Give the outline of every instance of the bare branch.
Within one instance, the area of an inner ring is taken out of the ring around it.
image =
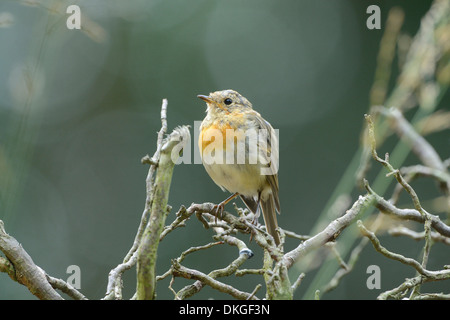
[[[373,112],[381,113],[388,118],[393,129],[397,132],[398,136],[410,146],[413,152],[421,161],[425,166],[443,171],[445,171],[445,167],[441,159],[438,154],[425,138],[423,138],[403,116],[399,110],[395,108],[388,108],[377,106],[372,108]]]
[[[176,294],[176,299],[185,299],[200,291],[206,284],[213,288],[222,292],[227,293],[238,299],[253,299],[253,295],[238,290],[228,285],[222,283],[215,280],[220,277],[225,277],[234,274],[237,270],[245,261],[253,256],[253,253],[247,249],[247,251],[241,249],[240,251],[239,257],[232,262],[225,268],[212,271],[207,275],[197,271],[181,266],[182,257],[175,260],[172,265],[171,272],[173,276],[179,277],[179,276],[190,279],[194,279],[198,280],[192,285],[189,285]]]
[[[69,284],[61,279],[55,278],[50,276],[46,274],[46,277],[48,281],[52,286],[53,288],[58,289],[72,298],[76,300],[87,300],[87,298],[77,290]]]
[[[174,276],[181,277],[198,280],[197,283],[184,289],[177,294],[177,298],[185,298],[190,296],[195,293],[202,288],[205,284],[217,290],[228,294],[237,299],[244,300],[251,299],[249,300],[254,300],[258,299],[254,295],[254,293],[248,293],[238,290],[231,286],[216,280],[211,276],[196,270],[184,267],[176,262],[174,262],[172,272]],[[235,262],[236,266],[242,264],[247,258],[242,254]],[[230,266],[225,274],[234,272]],[[198,290],[196,285],[201,284]]]
[[[396,227],[389,230],[389,234],[393,236],[406,236],[416,241],[425,239],[425,232],[417,232],[412,230],[408,228],[399,226],[400,227]],[[450,245],[450,238],[442,236],[436,232],[431,232],[431,237],[434,242],[439,242],[443,243],[447,245]]]
[[[184,143],[190,139],[189,129],[186,127],[178,127],[171,133],[163,143],[158,164],[158,169],[155,178],[153,196],[147,195],[151,200],[150,218],[142,236],[141,242],[138,247],[137,264],[137,299],[153,299],[155,294],[156,276],[155,272],[157,248],[158,248],[161,234],[163,230],[167,213],[167,206],[170,186],[172,177],[172,173],[175,165],[172,153],[172,151],[180,142]],[[147,200],[146,205],[146,211],[150,204]],[[151,187],[146,190],[152,190]]]
[[[441,277],[441,279],[446,277],[450,277],[450,270],[446,270],[442,272],[437,272],[431,271],[424,269],[420,263],[413,259],[405,257],[399,254],[395,253],[389,251],[381,245],[378,239],[373,232],[369,231],[363,224],[362,221],[358,220],[357,224],[360,230],[363,235],[369,238],[373,245],[376,250],[377,251],[390,259],[395,260],[407,265],[411,266],[415,269],[422,275],[432,278],[437,278]]]
[[[62,298],[54,289],[47,280],[45,273],[34,263],[32,259],[15,238],[6,233],[3,221],[0,220],[0,250],[4,253],[6,257],[14,267],[15,273],[14,279],[18,282],[26,286],[31,293],[40,299],[45,300],[62,300]],[[4,261],[3,265],[8,266],[8,270],[10,270],[10,265]]]
[[[376,251],[391,259],[398,261],[413,268],[421,275],[413,279],[408,279],[400,286],[394,289],[381,294],[378,298],[381,299],[386,299],[391,296],[398,297],[399,294],[404,294],[405,290],[415,288],[422,283],[425,282],[450,279],[450,270],[431,271],[424,268],[422,264],[412,258],[408,258],[396,253],[391,252],[382,246],[374,233],[365,228],[362,222],[358,221],[357,223],[360,230],[363,235],[369,238],[373,245]]]
[[[353,205],[343,216],[331,222],[327,227],[317,234],[309,239],[301,243],[294,249],[283,256],[283,260],[285,263],[287,268],[289,268],[297,261],[308,253],[322,246],[329,241],[334,239],[338,236],[340,232],[353,222],[363,210],[364,210],[372,203],[374,198],[372,195],[369,194],[364,196],[360,196],[358,200]]]
[[[370,194],[374,196],[374,206],[382,212],[390,215],[396,218],[404,220],[410,220],[415,221],[421,223],[425,223],[425,218],[418,210],[408,208],[404,209],[398,208],[391,203],[380,196],[374,192],[366,181],[366,188]],[[427,213],[427,217],[431,222],[431,227],[443,236],[450,237],[450,227],[440,220],[438,216]]]

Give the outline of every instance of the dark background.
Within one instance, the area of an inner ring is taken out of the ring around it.
[[[237,89],[280,133],[280,167],[279,176],[282,213],[279,217],[280,227],[308,235],[358,148],[376,65],[376,59],[388,12],[394,6],[400,6],[406,14],[402,32],[414,36],[420,25],[420,20],[430,7],[430,1],[327,1],[269,0],[223,1],[202,0],[178,1],[34,1],[34,6],[21,1],[0,0],[0,12],[5,13],[0,34],[0,177],[1,184],[0,215],[8,233],[18,239],[37,264],[52,276],[67,279],[66,267],[77,264],[81,269],[81,290],[88,298],[97,299],[105,295],[108,272],[120,263],[132,244],[144,206],[147,166],[139,164],[141,157],[155,152],[156,133],[159,129],[161,100],[167,97],[169,132],[178,125],[191,125],[203,119],[206,105],[195,96],[223,89]],[[415,274],[413,270],[383,257],[368,246],[354,270],[337,289],[322,297],[326,299],[371,299]],[[227,196],[210,179],[201,164],[183,164],[175,167],[169,202],[173,209],[167,220],[171,222],[180,205],[205,202],[219,202]],[[168,270],[171,260],[188,248],[210,242],[212,234],[193,217],[185,227],[170,234],[160,245],[158,275]],[[185,258],[184,265],[206,272],[228,265],[238,254],[235,248],[221,246]],[[35,299],[26,288],[0,273],[0,299]],[[417,259],[424,244],[409,239],[388,237],[385,244],[392,250]],[[65,9],[71,3],[81,7],[83,30],[67,30]],[[366,288],[367,267],[373,264],[380,266],[382,278],[381,291]],[[375,3],[381,8],[381,30],[368,30],[366,8]],[[445,131],[429,138],[443,158],[449,157],[449,135]],[[430,269],[449,263],[443,245],[433,247]],[[242,279],[230,278],[227,282],[251,292],[261,278],[250,276]],[[135,291],[134,269],[125,273],[124,298],[130,298]],[[295,295],[296,299],[305,298],[314,274],[311,270]],[[158,284],[158,299],[173,299],[166,279]],[[206,287],[195,299],[229,298]],[[263,253],[251,242],[256,254],[244,267],[259,267]],[[174,287],[178,290],[190,282],[177,278]],[[445,97],[439,108],[448,109],[449,98]],[[293,281],[300,273],[294,267],[290,272]],[[394,60],[392,80],[399,74]],[[292,248],[296,243],[292,240],[285,247]],[[409,163],[418,163],[412,156]]]

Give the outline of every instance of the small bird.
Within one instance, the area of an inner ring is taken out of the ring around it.
[[[201,125],[198,143],[203,165],[211,178],[223,191],[227,191],[233,194],[216,206],[217,212],[222,212],[226,204],[239,195],[244,203],[255,215],[255,223],[259,216],[261,207],[267,231],[274,239],[276,245],[280,245],[276,212],[280,213],[278,174],[278,139],[272,126],[257,112],[253,110],[252,105],[245,97],[233,90],[215,91],[208,96],[198,95],[197,97],[205,101],[207,105],[207,114]]]

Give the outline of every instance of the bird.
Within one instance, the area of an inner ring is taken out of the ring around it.
[[[253,107],[249,100],[234,90],[230,89],[212,92],[208,95],[196,96],[207,103],[206,115],[200,126],[199,131],[198,145],[203,165],[211,178],[222,190],[230,192],[231,196],[215,206],[218,212],[222,212],[225,205],[235,198],[239,196],[250,211],[254,213],[255,224],[262,212],[267,232],[272,236],[277,246],[281,243],[278,231],[277,212],[280,213],[279,187],[278,178],[279,147],[277,134],[269,122],[264,119]]]

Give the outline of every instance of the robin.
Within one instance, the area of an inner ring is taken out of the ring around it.
[[[278,141],[273,127],[252,108],[252,104],[244,97],[234,90],[224,90],[211,93],[209,96],[197,95],[207,103],[207,114],[200,127],[200,133],[198,143],[203,165],[211,178],[223,191],[228,190],[232,195],[216,206],[216,213],[222,212],[226,204],[239,195],[245,204],[255,215],[256,222],[262,210],[267,232],[273,237],[276,244],[280,244],[277,221],[276,212],[280,213],[278,174]]]

